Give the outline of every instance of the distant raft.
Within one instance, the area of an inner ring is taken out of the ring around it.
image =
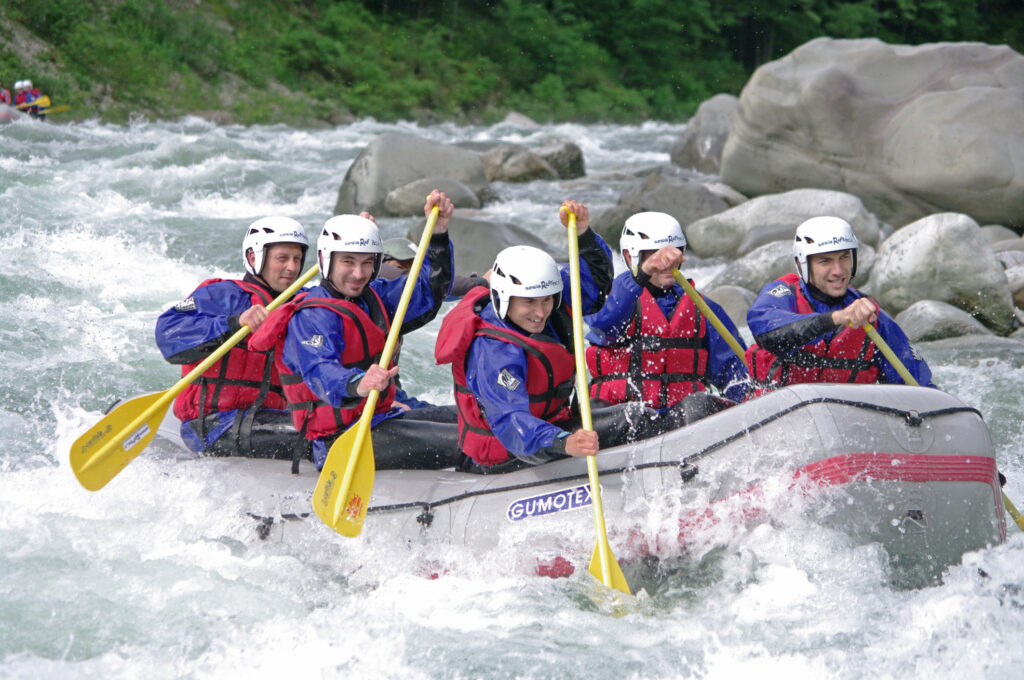
[[[991,437],[980,413],[947,393],[927,388],[890,385],[803,384],[780,389],[659,437],[603,451],[598,457],[609,537],[621,561],[683,556],[691,545],[720,539],[721,531],[766,521],[796,504],[812,523],[846,533],[855,544],[880,544],[888,554],[891,565],[912,582],[926,582],[960,561],[964,553],[1005,542],[1007,527]],[[573,511],[591,507],[585,460],[568,459],[505,474],[478,475],[454,471],[378,470],[363,534],[386,533],[398,540],[451,542],[485,550],[498,545],[503,531],[520,526],[527,537],[568,536],[567,526],[582,527],[560,554],[553,555],[549,539],[536,555],[539,572],[550,575],[552,563],[565,575],[590,557],[585,532],[590,519]],[[239,458],[197,458],[183,454],[182,464],[210,466],[204,474],[230,480],[231,488],[245,494],[260,537],[287,540],[314,527],[334,536],[311,512],[310,499],[318,474],[310,463],[293,476],[288,462]],[[182,447],[173,415],[160,429],[158,447]],[[666,514],[658,529],[649,528],[652,507]]]

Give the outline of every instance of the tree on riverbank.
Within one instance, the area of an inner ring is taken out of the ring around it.
[[[239,122],[337,123],[359,116],[492,121],[512,108],[542,120],[623,121],[687,119],[701,101],[719,92],[738,93],[754,68],[817,36],[876,37],[897,44],[959,39],[1006,44],[1024,51],[1024,7],[1016,0],[696,0],[687,3],[668,0],[499,0],[481,3],[415,0],[372,0],[343,2],[312,0],[8,0],[0,13],[0,74],[7,80],[29,77],[58,103],[71,103],[78,115],[124,121],[133,111],[160,118],[200,112]]]

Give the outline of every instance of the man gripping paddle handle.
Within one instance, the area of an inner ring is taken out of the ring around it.
[[[578,396],[583,430],[594,432],[590,408],[589,389],[587,383],[587,370],[583,346],[583,334],[579,255],[577,234],[576,215],[564,207],[567,213],[574,352],[576,367],[576,391]],[[631,595],[629,586],[608,542],[597,465],[594,455],[587,455],[586,459],[592,500],[596,537],[596,543],[589,569],[590,573],[608,587]]]
[[[246,324],[167,391],[134,398],[120,403],[92,428],[78,438],[71,447],[69,456],[72,469],[82,486],[91,491],[96,491],[104,486],[145,449],[153,438],[171,403],[179,394],[217,362],[250,333],[251,329]],[[317,267],[312,267],[296,280],[265,308],[270,311],[287,302],[317,273]]]
[[[390,326],[379,361],[360,377],[355,389],[358,396],[365,397],[357,423],[351,425],[334,442],[327,453],[312,499],[313,508],[319,518],[335,531],[345,536],[354,537],[361,533],[372,489],[376,467],[370,430],[382,390],[387,389],[398,368],[390,366],[410,302],[417,287],[421,269],[429,248],[440,213],[444,210],[443,225],[437,232],[445,231],[454,206],[442,193],[434,191],[427,199],[427,207],[430,211],[417,252],[406,278],[398,304],[390,321]],[[368,284],[361,279],[352,285],[353,289],[360,283],[365,288]],[[348,287],[348,282],[339,278],[336,284]]]

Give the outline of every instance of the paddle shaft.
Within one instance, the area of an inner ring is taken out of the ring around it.
[[[689,297],[705,316],[742,362],[746,362],[744,349],[732,334],[725,326],[687,279],[676,269],[673,274],[676,281],[682,286]]]
[[[416,284],[420,270],[428,248],[439,213],[439,207],[435,204],[425,226],[417,252],[409,271],[378,365],[383,369],[387,369],[399,337],[402,324]],[[356,435],[337,496],[327,499],[333,508],[333,519],[332,528],[337,525],[344,510],[362,449],[367,437],[379,397],[379,390],[371,390],[361,415]],[[327,456],[334,451],[334,446]],[[325,461],[324,470],[328,467]]]
[[[907,385],[920,386],[917,381],[888,345],[870,324],[865,324],[862,328],[867,334],[871,340],[880,350],[888,361],[897,371]],[[1021,530],[1024,531],[1024,519],[1004,491],[1001,492],[1005,507],[1008,513]]]
[[[83,469],[89,468],[97,461],[105,457],[113,447],[120,443],[128,436],[159,412],[165,411],[176,396],[218,361],[252,331],[248,325],[242,327],[205,359],[169,389],[156,401],[91,455],[81,467]],[[285,303],[316,274],[318,268],[314,266],[301,276],[265,308],[270,311]]]
[[[579,257],[576,217],[574,213],[568,212],[568,234],[574,352],[576,372],[576,386],[583,430],[593,431],[588,384],[586,379],[587,369],[584,357]],[[597,464],[594,456],[586,456],[588,474],[591,492],[598,552],[599,556],[603,583],[610,588],[615,588],[612,562],[615,558],[608,543]]]

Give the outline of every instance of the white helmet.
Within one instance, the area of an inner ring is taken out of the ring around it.
[[[32,89],[33,86],[31,80],[25,79],[22,83],[23,88],[26,89]]]
[[[345,214],[332,217],[325,222],[317,242],[319,268],[323,279],[329,279],[332,256],[334,252],[349,252],[376,253],[372,278],[376,278],[379,271],[383,249],[378,227],[370,220],[358,215]]]
[[[19,81],[14,82],[14,86],[15,90],[24,88],[24,81]]]
[[[309,243],[301,224],[292,218],[281,216],[269,216],[258,219],[250,225],[243,240],[243,259],[246,270],[254,276],[260,276],[265,260],[267,247],[277,243],[292,243],[300,245],[302,249],[304,263]],[[248,255],[251,251],[254,255],[253,264],[249,263]]]
[[[853,263],[850,278],[856,274],[858,241],[850,224],[841,218],[830,216],[820,216],[806,220],[797,227],[794,240],[793,251],[798,273],[805,283],[809,282],[809,269],[807,263],[809,255],[838,251],[851,250]]]
[[[508,311],[510,298],[514,296],[536,298],[551,295],[555,297],[554,303],[556,310],[560,305],[563,286],[561,274],[552,256],[537,248],[526,246],[512,246],[501,251],[496,257],[491,273],[490,284],[492,304],[499,317],[504,320]]]
[[[673,246],[685,252],[686,241],[679,223],[673,216],[660,212],[643,212],[632,215],[625,221],[620,240],[620,252],[630,254],[632,272],[635,276],[641,263],[641,252],[646,251],[655,251],[667,246]]]

